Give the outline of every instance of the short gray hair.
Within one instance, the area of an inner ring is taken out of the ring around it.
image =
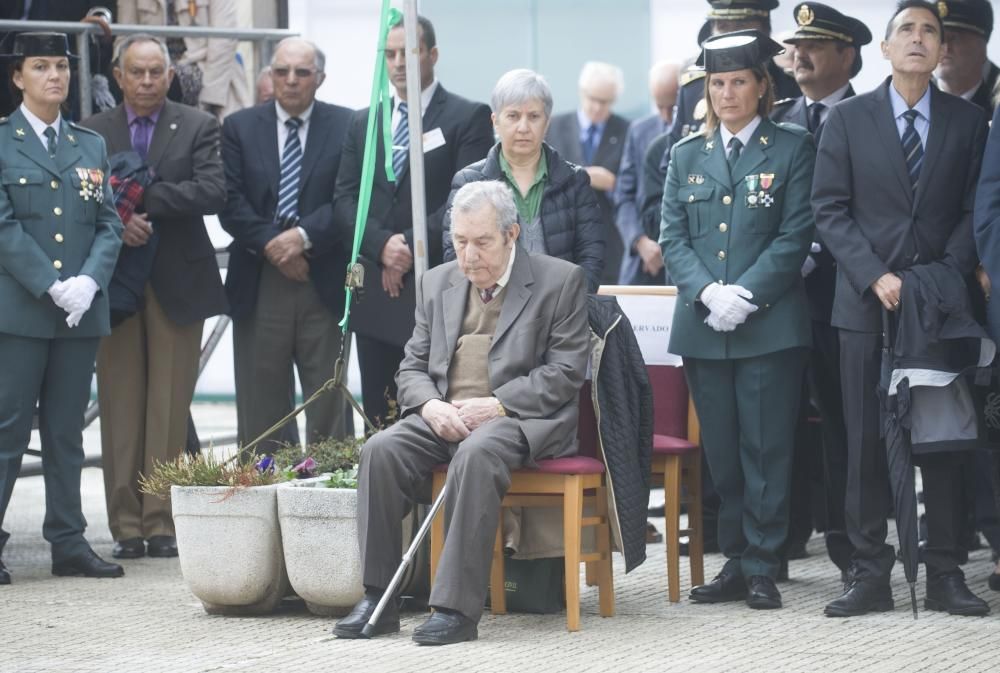
[[[585,63],[581,70],[578,81],[578,86],[580,90],[586,89],[590,84],[597,83],[611,83],[614,87],[616,100],[621,97],[624,91],[625,85],[624,73],[620,67],[607,63],[595,61],[590,61]]]
[[[325,72],[325,54],[314,42],[298,37],[289,37],[283,39],[277,44],[273,53],[269,67],[274,65],[274,59],[283,46],[294,43],[301,43],[310,47],[314,52],[314,66],[318,72]]]
[[[155,43],[159,48],[164,59],[165,65],[167,68],[171,67],[171,60],[169,51],[165,42],[159,38],[148,33],[135,33],[122,38],[117,44],[115,49],[114,66],[123,67],[123,59],[125,54],[130,47],[135,44],[147,42]]]
[[[460,188],[453,198],[451,209],[453,219],[456,212],[465,215],[478,211],[487,206],[492,208],[496,216],[497,225],[503,235],[509,235],[514,225],[518,220],[518,214],[512,191],[507,185],[499,181],[492,180],[471,182]]]
[[[520,105],[533,100],[539,100],[543,105],[546,119],[550,118],[553,107],[553,99],[550,87],[544,77],[529,69],[514,69],[501,76],[493,90],[491,98],[491,105],[494,113],[499,113],[502,109],[514,105]]]

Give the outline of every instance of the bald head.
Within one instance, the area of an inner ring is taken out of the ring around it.
[[[679,89],[680,65],[672,62],[660,61],[652,66],[649,72],[649,89],[660,116],[667,124],[671,123],[673,119],[673,112]]]

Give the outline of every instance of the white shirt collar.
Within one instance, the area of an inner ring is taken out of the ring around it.
[[[807,96],[803,95],[807,109],[812,104],[818,102],[824,105],[826,109],[828,109],[843,99],[850,85],[850,81],[826,97],[818,101],[811,99]]]
[[[45,129],[52,126],[56,132],[56,138],[59,139],[61,124],[61,113],[57,115],[56,120],[51,124],[47,124],[31,112],[23,102],[20,106],[20,110],[39,139],[42,143],[43,147],[47,147],[48,140],[44,133]]]
[[[275,106],[278,120],[282,125],[292,117],[275,99]],[[308,123],[315,105],[313,101],[303,113],[297,116],[302,122],[302,126],[305,127]]]
[[[507,267],[503,275],[497,280],[497,285],[502,288],[506,286],[509,282],[513,266],[517,248],[517,243],[515,242],[511,249],[511,253],[509,257]]]
[[[428,86],[421,91],[421,116],[425,113],[438,87],[438,82],[435,78]],[[398,117],[398,102],[401,100],[397,91],[394,97],[393,118]]]
[[[739,139],[743,147],[747,147],[751,138],[762,120],[760,115],[756,115],[747,125],[736,134],[731,133],[724,124],[720,123],[720,131],[724,150],[728,158],[730,148],[729,145],[730,141],[734,136]]]

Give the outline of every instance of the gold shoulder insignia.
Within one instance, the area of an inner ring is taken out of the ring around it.
[[[706,71],[702,69],[690,69],[682,74],[680,80],[681,86],[686,86],[691,83],[706,77]]]

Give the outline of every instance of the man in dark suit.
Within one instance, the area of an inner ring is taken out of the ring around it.
[[[440,463],[449,462],[445,501],[449,529],[428,603],[436,610],[412,635],[419,644],[442,645],[477,639],[477,624],[483,609],[501,502],[510,484],[510,471],[540,459],[574,454],[580,388],[583,382],[589,353],[585,274],[581,267],[546,255],[531,255],[516,243],[520,230],[512,191],[500,181],[475,181],[457,191],[451,208],[451,232],[458,259],[430,270],[420,279],[415,327],[397,376],[402,420],[372,437],[362,449],[358,491],[358,528],[365,596],[333,630],[340,638],[358,638],[391,580],[401,554],[401,523],[414,489]],[[400,630],[397,604],[391,600],[376,625],[375,636]]]
[[[293,364],[297,368],[304,398],[310,396],[331,376],[341,349],[341,331],[337,324],[344,307],[344,281],[349,244],[334,220],[332,198],[351,110],[314,100],[325,78],[323,53],[308,41],[292,38],[280,42],[271,62],[275,101],[231,114],[224,122],[222,155],[229,197],[220,218],[223,228],[233,236],[226,285],[232,314],[239,443],[251,441],[292,410],[294,389]],[[306,412],[307,443],[347,434],[349,426],[346,401],[338,390],[322,395]],[[297,441],[298,436],[293,423],[270,437],[272,441]],[[274,444],[263,445],[268,452]]]
[[[617,284],[624,246],[615,225],[613,196],[629,123],[627,119],[612,113],[612,108],[624,89],[624,76],[620,68],[606,63],[586,62],[579,75],[580,106],[576,111],[553,116],[546,135],[546,140],[565,160],[582,166],[587,170],[602,213],[604,235],[606,240],[605,261],[602,284]]]
[[[679,84],[679,65],[660,61],[651,68],[649,76],[650,94],[657,108],[657,112],[632,122],[629,127],[614,192],[614,200],[616,208],[615,221],[624,249],[617,284],[662,284],[664,280],[662,252],[657,242],[658,234],[649,235],[641,225],[640,210],[644,194],[644,158],[647,148],[654,139],[668,130],[673,118]]]
[[[808,400],[804,401],[793,464],[792,499],[788,553],[793,558],[802,555],[813,528],[812,491],[821,490],[825,512],[818,514],[824,528],[827,549],[831,559],[843,573],[847,571],[853,550],[846,533],[844,514],[846,479],[846,445],[839,368],[839,343],[836,329],[830,326],[837,272],[835,260],[817,235],[802,271],[809,301],[813,340],[808,369],[808,391],[821,419],[822,453],[816,451],[807,432]],[[861,47],[872,40],[871,31],[861,22],[821,3],[808,2],[796,5],[792,12],[798,29],[784,41],[796,45],[793,66],[794,76],[804,95],[776,103],[772,120],[796,123],[810,131],[818,142],[830,108],[841,101],[855,95],[850,81],[862,68]],[[818,490],[810,483],[817,472],[820,476]]]
[[[165,99],[174,73],[165,43],[149,35],[137,34],[122,40],[114,74],[124,94],[124,104],[90,118],[83,124],[104,136],[110,155],[134,150],[157,177],[145,190],[137,210],[124,225],[123,244],[134,250],[147,247],[143,271],[148,277],[139,311],[113,327],[111,335],[102,340],[97,359],[103,463],[109,526],[116,542],[113,557],[138,558],[146,554],[162,557],[177,556],[170,502],[139,492],[138,473],[149,473],[155,461],[171,461],[183,452],[187,435],[189,410],[197,378],[204,319],[226,311],[224,291],[203,216],[218,212],[225,204],[225,181],[220,154],[220,128],[212,116]]]
[[[941,15],[945,28],[945,37],[940,64],[935,72],[935,77],[941,90],[966,99],[981,106],[991,118],[995,106],[994,89],[1000,74],[1000,68],[987,58],[987,45],[993,29],[994,17],[992,6],[989,0],[948,0],[940,3],[947,11]]]
[[[351,310],[351,327],[356,333],[365,413],[373,421],[387,418],[388,400],[397,397],[393,377],[403,357],[403,348],[414,326],[413,221],[408,164],[408,115],[415,98],[406,91],[405,34],[401,21],[388,32],[385,54],[389,75],[395,91],[391,121],[397,182],[388,181],[383,170],[376,170],[365,232],[361,247],[366,273],[364,297]],[[419,100],[422,109],[425,195],[427,215],[427,252],[429,267],[442,262],[442,220],[453,177],[461,168],[485,158],[494,140],[489,107],[447,92],[435,78],[434,69],[438,56],[434,27],[428,19],[419,16],[421,90]],[[344,145],[343,164],[337,181],[335,213],[339,225],[353,231],[358,209],[368,109],[357,111]],[[378,142],[376,166],[384,166],[385,148]]]
[[[813,208],[821,238],[836,259],[838,272],[832,322],[839,329],[841,370],[848,453],[846,529],[855,548],[849,579],[842,596],[825,607],[827,616],[843,617],[893,609],[889,578],[895,557],[892,546],[885,544],[890,503],[885,449],[880,438],[878,388],[883,311],[895,312],[899,307],[902,282],[897,272],[928,263],[943,263],[968,276],[977,264],[972,231],[973,202],[985,140],[986,117],[980,108],[940,91],[929,82],[939,58],[944,30],[936,5],[920,0],[903,0],[889,23],[881,50],[892,66],[892,76],[874,91],[843,101],[830,110],[821,138],[813,188]],[[990,607],[968,590],[959,564],[963,557],[957,534],[961,527],[961,470],[957,456],[938,453],[921,464],[929,536],[922,556],[927,567],[926,608],[962,615],[985,615]]]

